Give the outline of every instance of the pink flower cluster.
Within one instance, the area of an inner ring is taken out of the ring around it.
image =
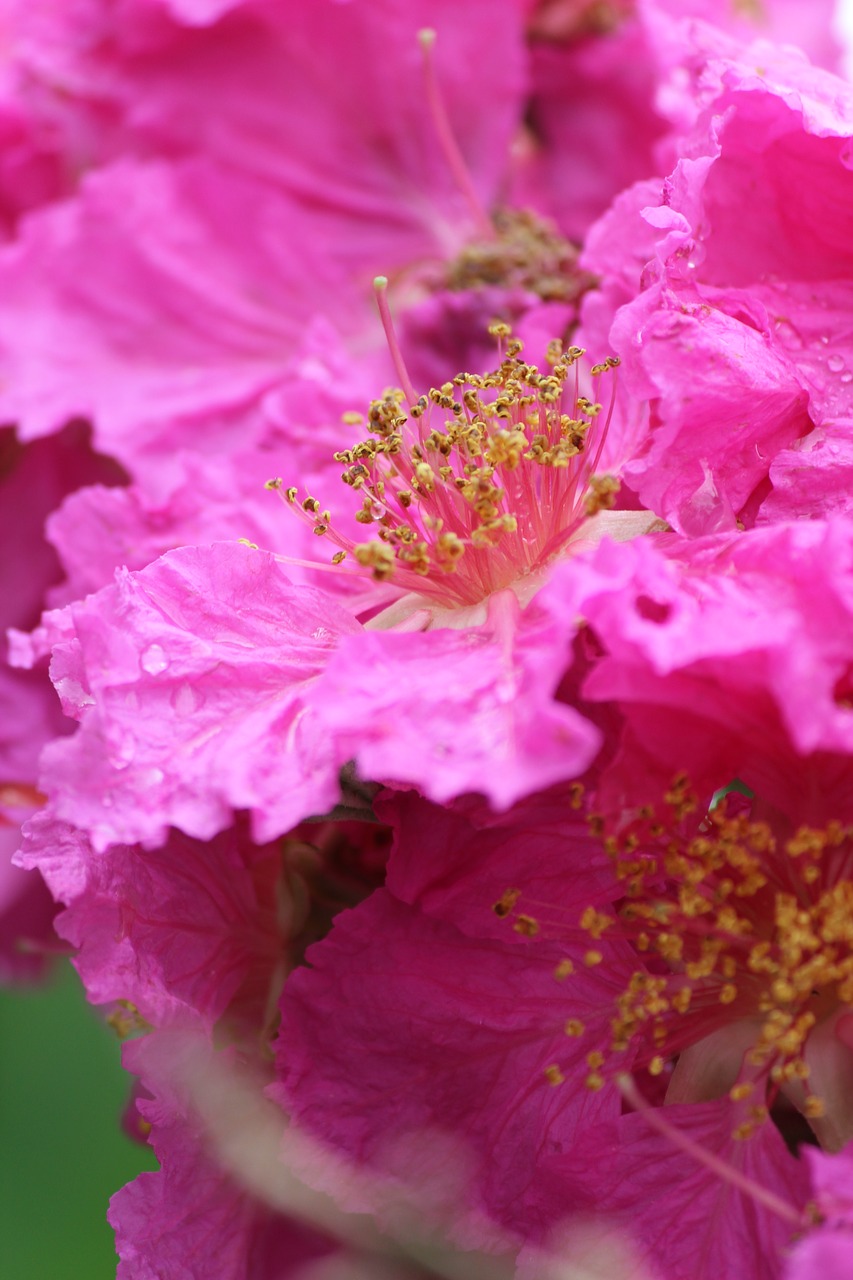
[[[840,1280],[853,1270],[853,91],[839,73],[828,3],[633,0],[2,0],[0,303],[0,449],[8,658],[0,668],[0,977],[34,977],[52,950],[69,947],[89,998],[118,1030],[135,1083],[126,1123],[161,1162],[112,1198],[121,1280],[279,1280],[337,1275],[514,1274],[522,1280],[600,1265],[643,1280]]]

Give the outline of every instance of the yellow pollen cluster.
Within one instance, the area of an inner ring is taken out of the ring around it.
[[[595,448],[589,444],[603,405],[578,392],[580,348],[550,344],[546,373],[520,359],[521,343],[510,339],[509,327],[495,323],[489,331],[508,347],[498,369],[485,375],[462,374],[407,406],[403,391],[389,391],[369,406],[369,437],[334,457],[345,466],[341,479],[363,499],[355,520],[376,532],[370,541],[355,543],[333,528],[330,515],[313,496],[299,499],[297,490],[271,480],[289,505],[311,521],[314,532],[337,543],[336,564],[348,553],[375,578],[450,604],[470,605],[542,568],[557,557],[591,514],[613,505],[619,482],[594,474],[607,426],[597,430]],[[593,386],[619,363],[610,357],[592,368]]]
[[[596,941],[607,930],[631,940],[650,966],[634,972],[617,1002],[611,1025],[611,1050],[618,1054],[639,1041],[651,1055],[645,1062],[652,1075],[662,1072],[667,1046],[670,1056],[720,1024],[719,1006],[728,1007],[727,1019],[759,1016],[759,1028],[746,1060],[774,1086],[809,1078],[804,1053],[807,1037],[819,1019],[839,1006],[853,1005],[853,880],[849,879],[851,833],[834,822],[822,830],[802,828],[779,848],[767,824],[727,814],[725,804],[712,811],[690,839],[676,829],[696,805],[685,779],[678,778],[666,797],[669,816],[661,822],[647,809],[618,836],[604,840],[625,896],[609,914],[589,906],[581,915],[580,926]],[[768,1112],[759,1104],[737,1136],[746,1137]],[[814,1119],[823,1112],[820,1098],[807,1095],[803,1114]],[[747,1095],[736,1085],[735,1100]]]
[[[734,1136],[746,1139],[767,1117],[776,1092],[788,1083],[808,1081],[807,1041],[814,1027],[845,1007],[853,1008],[853,830],[833,821],[821,829],[802,827],[786,841],[777,841],[768,825],[729,811],[725,800],[697,823],[697,804],[686,778],[678,777],[667,793],[662,814],[647,806],[616,835],[607,835],[602,818],[590,819],[617,877],[611,906],[588,905],[574,919],[590,944],[557,963],[553,977],[563,983],[570,1003],[572,975],[606,961],[605,942],[632,943],[639,962],[610,1006],[608,1054],[619,1056],[632,1049],[632,1063],[660,1076],[675,1056],[727,1024],[748,1023],[756,1028],[745,1059],[749,1079],[733,1085],[729,1097],[747,1105]],[[545,928],[553,936],[552,906],[541,921],[519,910],[525,904],[520,890],[512,889],[493,906],[496,913],[529,937]],[[586,1087],[597,1089],[624,1069],[624,1060],[609,1062],[598,1048],[587,1054]],[[825,1107],[820,1097],[805,1090],[799,1107],[806,1119],[819,1119]],[[566,1037],[578,1038],[596,1030],[574,1015],[563,1024]]]
[[[578,248],[560,234],[554,225],[528,210],[500,208],[492,216],[495,232],[494,238],[478,240],[466,246],[448,266],[444,285],[453,290],[469,290],[484,286],[498,286],[532,293],[546,301],[573,302],[596,283],[595,278],[578,267]]]

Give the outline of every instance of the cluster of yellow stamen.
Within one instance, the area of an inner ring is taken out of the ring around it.
[[[536,295],[544,301],[575,302],[596,283],[595,278],[578,267],[578,248],[560,234],[554,225],[529,210],[502,208],[492,213],[494,236],[470,242],[447,266],[444,285],[453,290],[469,290],[489,286],[523,290]]]
[[[682,826],[696,806],[685,778],[678,778],[667,796],[663,820],[648,808],[616,836],[605,834],[603,821],[593,820],[617,877],[611,906],[586,906],[578,924],[593,945],[578,957],[587,966],[602,963],[601,938],[631,942],[643,960],[616,998],[609,1024],[613,1074],[623,1069],[615,1058],[633,1048],[632,1061],[659,1076],[671,1058],[717,1029],[741,1019],[752,1019],[757,1030],[745,1059],[749,1080],[733,1085],[731,1100],[744,1101],[761,1085],[771,1095],[792,1081],[807,1082],[806,1044],[813,1027],[842,1007],[853,1007],[853,833],[835,822],[820,830],[802,827],[789,840],[778,843],[767,824],[728,812],[725,802],[710,812],[689,837]],[[515,915],[522,894],[509,890],[494,910],[525,922],[520,933],[540,932],[544,922],[540,917]],[[606,1056],[596,1049],[588,1055],[587,1087],[598,1089],[605,1083]],[[745,1138],[769,1112],[760,1097],[735,1135]],[[824,1113],[821,1099],[806,1091],[802,1114],[815,1120]],[[587,1032],[581,1020],[570,1018],[564,1030],[573,1038]],[[573,961],[563,960],[554,975],[563,981],[575,970]]]
[[[299,499],[298,491],[275,480],[268,485],[281,491],[286,501],[311,520],[314,532],[339,546],[332,562],[340,563],[348,553],[376,578],[451,604],[472,605],[556,559],[587,518],[613,505],[619,484],[612,476],[595,476],[607,422],[594,432],[603,405],[578,392],[580,348],[551,343],[546,373],[520,358],[521,347],[504,324],[495,323],[489,330],[507,348],[497,370],[483,375],[463,373],[408,405],[403,391],[390,390],[369,406],[367,439],[334,455],[344,466],[342,480],[362,498],[356,521],[375,530],[374,539],[357,544],[332,526],[331,514],[313,496]],[[619,363],[612,357],[591,368],[594,384]]]

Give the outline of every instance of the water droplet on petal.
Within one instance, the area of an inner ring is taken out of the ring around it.
[[[323,626],[318,626],[312,633],[312,638],[317,640],[324,641],[332,638],[332,632],[327,628]]]
[[[844,369],[845,363],[844,358],[837,354],[828,356],[827,363],[828,368],[833,372],[839,372]]]
[[[845,370],[840,376],[840,381],[845,384],[849,384],[853,379],[853,374],[850,370]]]
[[[192,686],[188,681],[184,681],[172,695],[171,703],[178,716],[188,716],[195,712],[204,704],[205,698],[203,694]]]
[[[162,646],[156,643],[152,643],[144,650],[140,658],[140,665],[145,672],[151,675],[158,675],[167,669],[169,662]]]
[[[131,763],[136,753],[136,745],[133,739],[128,735],[119,741],[112,749],[110,753],[110,762],[115,769],[120,770],[127,768]]]

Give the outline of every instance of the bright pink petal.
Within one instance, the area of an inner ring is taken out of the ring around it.
[[[53,675],[84,719],[75,737],[49,747],[43,760],[58,816],[88,831],[98,849],[117,842],[162,842],[170,823],[203,840],[230,824],[233,809],[252,809],[259,840],[283,833],[307,815],[328,810],[338,797],[337,763],[327,739],[306,714],[304,696],[340,636],[358,630],[358,625],[329,598],[309,588],[292,588],[272,555],[223,543],[215,548],[173,552],[138,575],[118,574],[117,583],[72,609],[76,640],[56,651]]]
[[[719,308],[691,294],[649,290],[619,316],[611,334],[615,348],[623,352],[633,339],[636,348],[627,382],[651,401],[651,430],[622,474],[646,506],[688,534],[700,534],[735,527],[735,517],[768,469],[767,459],[808,431],[807,398],[793,364],[773,348],[766,318],[758,307],[750,316],[742,306],[737,319],[726,313],[726,299],[718,298]]]
[[[302,327],[320,296],[323,265],[319,260],[305,272],[305,216],[262,188],[200,162],[179,166],[123,164],[89,178],[78,200],[31,218],[19,243],[8,249],[2,269],[5,311],[0,312],[0,349],[11,384],[3,412],[20,421],[26,437],[53,431],[71,417],[93,418],[100,447],[139,470],[150,455],[161,470],[182,443],[202,451],[245,444],[259,429],[257,400],[279,383]],[[332,270],[334,290],[345,307],[340,275]],[[45,362],[54,370],[50,380],[43,379]]]
[[[635,279],[639,296],[618,311],[612,337],[631,394],[649,401],[652,432],[625,474],[644,502],[690,533],[709,531],[740,510],[750,491],[765,480],[776,455],[817,425],[850,418],[853,353],[846,333],[853,271],[845,214],[853,189],[848,153],[853,132],[853,97],[848,84],[808,64],[793,51],[762,45],[749,52],[731,42],[707,41],[707,29],[695,28],[696,44],[685,91],[696,108],[676,165],[643,216],[657,232],[657,245],[643,276]],[[648,233],[634,223],[625,226],[625,251],[631,261],[648,247]],[[619,296],[609,283],[592,310],[600,330],[609,304],[618,307]],[[706,410],[721,426],[715,438]],[[757,490],[751,513],[765,494]],[[822,510],[819,494],[812,515]]]
[[[825,821],[827,812],[843,821],[850,812],[850,755],[853,744],[853,716],[847,698],[853,655],[853,569],[849,521],[805,522],[689,544],[664,537],[601,547],[593,556],[559,569],[538,599],[542,607],[569,616],[584,616],[606,651],[584,686],[585,696],[619,704],[628,720],[613,769],[614,803],[618,809],[628,794],[639,804],[666,789],[676,773],[686,769],[700,791],[721,786],[737,776],[797,821]]]
[[[282,867],[279,846],[256,847],[238,827],[202,844],[174,832],[162,849],[146,852],[137,847],[117,846],[96,855],[80,833],[35,823],[28,842],[28,863],[39,865],[56,897],[71,902],[59,920],[58,931],[78,951],[75,962],[92,1004],[132,1003],[146,1021],[158,1027],[199,1022],[209,1033],[228,1010],[229,1021],[262,1025],[282,956],[283,942],[276,916],[276,887]]]
[[[793,1248],[784,1271],[784,1280],[847,1280],[853,1271],[853,1231],[828,1229],[811,1232]]]
[[[600,742],[597,730],[570,707],[555,704],[551,698],[567,664],[567,634],[559,627],[537,624],[532,615],[520,614],[515,597],[508,592],[494,598],[488,624],[469,630],[435,630],[423,633],[365,632],[352,641],[344,639],[326,669],[312,702],[345,758],[352,755],[364,777],[415,785],[430,799],[440,803],[470,791],[484,793],[496,808],[506,808],[523,796],[584,772],[596,753]]]

